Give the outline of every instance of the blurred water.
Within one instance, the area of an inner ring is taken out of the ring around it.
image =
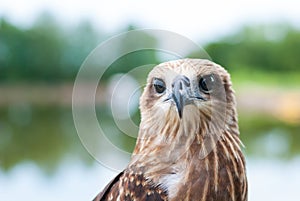
[[[67,200],[90,200],[118,173],[103,166],[90,156],[81,143],[74,126],[70,108],[33,107],[27,104],[19,104],[0,110],[0,201],[27,200]],[[300,180],[300,168],[299,125],[289,125],[273,119],[260,116],[246,117],[240,114],[240,127],[242,140],[246,146],[244,150],[247,156],[247,165],[249,184],[249,200],[262,201],[268,200],[277,201],[281,200],[296,201]],[[113,122],[113,117],[110,112],[102,108],[98,108],[98,120],[105,125],[102,127],[114,135],[106,136],[116,147],[122,150],[131,151],[134,145],[134,140],[120,131]],[[129,160],[109,155],[111,160],[120,161]],[[104,150],[102,154],[107,155],[111,150]],[[26,124],[19,120],[27,117]],[[138,124],[138,115],[136,119]]]
[[[300,183],[300,173],[299,175],[300,167],[300,156],[290,161],[275,160],[263,158],[259,159],[255,158],[249,158],[247,166],[248,170],[249,190],[249,200],[262,201],[269,200],[276,201],[280,201],[284,200],[289,201],[295,201],[299,200],[299,195],[298,195]]]
[[[1,201],[28,200],[40,200],[51,201],[55,200],[59,201],[68,200],[91,200],[102,187],[104,187],[105,183],[111,179],[116,173],[107,169],[97,163],[91,167],[88,167],[79,162],[69,161],[62,164],[52,177],[44,174],[34,163],[27,163],[19,164],[7,173],[0,171],[0,195]]]
[[[42,173],[40,169],[35,165],[31,163],[27,163],[21,164],[15,167],[7,173],[0,171],[0,196],[2,201],[35,200],[54,201],[52,200],[60,201],[71,200],[75,201],[92,200],[97,193],[118,173],[109,169],[95,162],[90,168],[77,161],[65,161],[59,168],[55,174],[50,177]],[[277,201],[299,201],[298,192],[300,184],[300,157],[288,162],[277,160],[260,159],[250,158],[247,161],[249,185],[249,200],[262,201],[268,200]]]

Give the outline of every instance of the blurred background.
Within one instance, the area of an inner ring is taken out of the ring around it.
[[[107,1],[99,2],[88,0],[80,2],[51,0],[26,0],[0,1],[0,201],[27,200],[63,200],[91,200],[117,172],[96,161],[88,152],[82,144],[75,128],[72,113],[72,89],[77,74],[84,60],[95,47],[111,37],[126,31],[142,28],[164,29],[186,36],[205,49],[213,61],[222,65],[230,72],[237,97],[241,137],[245,146],[249,183],[249,200],[297,200],[300,183],[300,29],[299,2],[291,0],[283,1],[246,1],[240,2],[236,0],[202,2],[189,0],[177,3],[173,1]],[[164,59],[154,51],[129,53],[112,64],[102,77],[97,91],[96,106],[97,118],[106,132],[110,134],[105,136],[119,149],[131,152],[135,144],[136,130],[132,129],[132,135],[125,134],[116,124],[111,107],[112,96],[111,91],[118,79],[138,66],[146,64],[158,64]],[[125,78],[126,88],[136,89],[140,82],[144,81],[150,68]],[[130,112],[132,121],[138,125],[139,121],[139,113],[137,109],[137,101],[133,101]],[[163,42],[159,39],[146,33],[143,40],[154,46]],[[126,40],[119,44],[120,50],[128,47],[137,41]],[[109,160],[126,162],[130,158],[122,158],[111,156]],[[116,115],[123,115],[122,106],[116,106]],[[197,51],[187,53],[186,57],[197,57]],[[100,154],[109,156],[109,150],[102,149]],[[89,87],[89,83],[83,84],[82,91]],[[104,67],[99,60],[99,69]]]

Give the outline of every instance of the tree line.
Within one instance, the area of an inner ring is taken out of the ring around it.
[[[59,81],[73,80],[84,60],[88,55],[99,43],[108,38],[107,34],[98,30],[88,21],[83,21],[75,26],[63,26],[55,21],[51,15],[43,15],[29,28],[18,27],[3,18],[0,21],[0,82],[28,81],[61,82]],[[299,51],[300,53],[300,31],[286,24],[276,24],[274,25],[266,25],[245,27],[236,33],[209,43],[204,46],[204,48],[215,62],[219,63],[232,71],[237,71],[243,68],[252,70],[280,72],[286,71],[293,72],[300,72],[299,66],[300,62]],[[143,52],[134,52],[116,61],[105,75],[104,79],[112,75],[121,71],[125,72],[139,65],[146,63],[157,63],[160,61],[154,51],[145,51]],[[148,43],[157,44],[157,39],[151,36],[144,36]],[[125,48],[135,41],[124,41],[119,48]],[[128,31],[135,28],[128,25]]]

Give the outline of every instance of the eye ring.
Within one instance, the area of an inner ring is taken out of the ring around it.
[[[165,84],[163,80],[158,78],[154,78],[153,84],[155,91],[159,94],[161,94],[165,92],[166,88]]]
[[[202,77],[201,77],[199,81],[199,87],[201,91],[207,94],[212,92],[214,88],[215,84],[215,79],[213,75],[206,75]]]

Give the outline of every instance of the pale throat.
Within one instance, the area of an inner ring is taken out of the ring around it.
[[[145,118],[143,118],[140,127],[139,136],[137,140],[137,145],[133,153],[133,154],[146,160],[153,160],[152,157],[155,158],[154,160],[162,162],[174,162],[184,155],[190,154],[188,152],[192,144],[197,144],[200,151],[201,135],[203,130],[201,126],[201,122],[199,118],[200,114],[193,108],[186,107],[185,113],[190,115],[185,115],[180,119],[175,111],[171,110],[156,118],[154,116]]]

